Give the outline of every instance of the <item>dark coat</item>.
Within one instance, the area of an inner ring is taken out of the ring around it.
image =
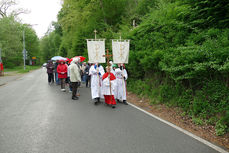
[[[50,62],[46,65],[47,71],[47,73],[53,73],[54,69],[54,66],[52,62]]]
[[[84,71],[84,75],[89,75],[89,71],[90,67],[91,66],[87,65]]]

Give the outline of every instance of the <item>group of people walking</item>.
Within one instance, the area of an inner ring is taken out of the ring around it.
[[[69,63],[65,63],[64,59],[59,61],[54,64],[50,60],[46,66],[48,75],[48,83],[50,84],[54,83],[54,71],[55,73],[55,79],[57,84],[61,83],[61,91],[66,91],[65,86],[66,83],[69,84],[70,89],[68,90],[72,91],[72,100],[78,100],[80,96],[77,96],[77,92],[78,88],[81,84],[82,81],[86,83],[86,87],[91,87],[91,94],[94,104],[97,105],[101,102],[101,99],[105,98],[105,103],[115,109],[116,101],[121,102],[127,105],[126,98],[126,81],[128,77],[124,64],[118,64],[118,65],[110,63],[110,65],[106,67],[106,74],[103,67],[101,64],[97,63],[92,64],[92,65],[84,63],[80,65],[80,58],[75,58]]]
[[[89,74],[91,77],[91,91],[92,99],[94,100],[94,104],[96,105],[100,103],[100,99],[104,97],[106,104],[110,105],[113,108],[115,108],[116,102],[122,102],[127,105],[126,98],[126,81],[128,77],[127,72],[123,64],[118,64],[117,68],[115,64],[110,63],[110,67],[106,67],[106,72],[105,74],[103,66],[97,63],[90,67]]]

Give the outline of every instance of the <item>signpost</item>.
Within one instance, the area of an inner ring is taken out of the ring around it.
[[[35,65],[36,57],[32,57],[32,60],[31,63],[32,61],[31,65]]]

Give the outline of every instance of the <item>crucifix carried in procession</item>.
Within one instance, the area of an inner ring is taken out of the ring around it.
[[[106,58],[107,61],[107,65],[109,69],[110,67],[110,62],[109,64],[110,58],[114,55],[110,54],[109,55],[109,50],[107,48],[106,54],[102,56]]]
[[[110,76],[110,70],[111,72],[110,66],[110,62],[109,64],[110,58],[114,55],[110,54],[109,55],[109,51],[107,48],[106,54],[102,56],[106,58],[107,62],[107,66],[109,71],[108,72],[109,83],[110,89],[110,94],[112,95],[111,83]],[[112,102],[112,98],[111,96],[111,100]]]

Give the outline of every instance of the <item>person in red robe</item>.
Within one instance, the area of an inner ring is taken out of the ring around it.
[[[106,67],[106,71],[108,71],[103,75],[102,80],[102,94],[104,95],[105,101],[106,104],[112,106],[112,108],[115,108],[116,102],[114,97],[115,89],[115,80],[116,78],[114,74],[110,72],[110,68]]]

